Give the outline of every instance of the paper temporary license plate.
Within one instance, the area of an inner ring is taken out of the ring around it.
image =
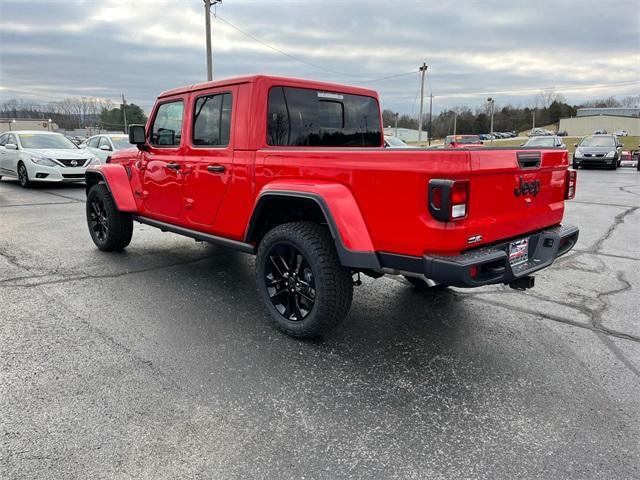
[[[509,261],[511,266],[515,266],[528,262],[529,237],[515,241],[510,242],[509,249]]]

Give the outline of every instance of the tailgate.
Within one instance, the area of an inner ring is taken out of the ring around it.
[[[466,224],[468,237],[481,235],[482,241],[474,245],[490,243],[504,239],[522,236],[526,233],[561,223],[564,210],[565,184],[566,171],[568,167],[568,152],[564,150],[537,150],[484,149],[470,152],[471,173],[469,196],[469,210]]]

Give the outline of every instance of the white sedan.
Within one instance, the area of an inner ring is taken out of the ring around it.
[[[81,144],[79,148],[84,148],[98,157],[102,163],[105,163],[107,158],[113,153],[119,150],[136,147],[129,143],[128,135],[122,134],[99,134],[91,137]]]
[[[80,149],[63,135],[51,132],[29,131],[12,131],[0,135],[0,179],[4,176],[18,178],[21,186],[27,187],[33,182],[83,182],[85,178],[85,169],[92,164],[100,164],[99,159],[91,153]]]

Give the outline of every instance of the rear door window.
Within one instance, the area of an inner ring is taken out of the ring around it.
[[[273,87],[269,93],[267,128],[267,144],[275,146],[310,146],[333,147],[380,147],[382,143],[382,131],[380,123],[378,102],[372,97],[289,87]]]
[[[229,144],[231,124],[231,120],[232,98],[231,93],[221,93],[197,98],[195,103],[193,125],[193,136],[192,141],[194,146],[224,147]]]
[[[182,134],[183,106],[182,100],[162,104],[158,107],[151,131],[150,143],[155,146],[166,147],[176,147],[180,145]]]

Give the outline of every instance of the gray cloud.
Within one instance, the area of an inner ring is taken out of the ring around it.
[[[214,20],[214,70],[217,78],[254,73],[263,73],[312,78],[344,83],[355,83],[417,69],[424,60],[430,65],[429,91],[433,91],[436,109],[465,104],[478,105],[486,95],[495,95],[500,103],[527,103],[540,88],[554,86],[573,102],[598,96],[638,94],[640,74],[640,3],[635,0],[622,1],[452,2],[396,1],[255,1],[225,0],[217,12],[236,26],[286,52],[325,69],[314,68],[280,54],[238,32],[222,20]],[[31,2],[4,0],[0,1],[0,99],[23,97],[46,101],[76,94],[116,98],[124,91],[130,100],[148,108],[159,91],[205,80],[204,29],[202,0],[133,2],[125,0]],[[383,106],[410,113],[416,111],[417,74],[363,85],[380,90]]]

